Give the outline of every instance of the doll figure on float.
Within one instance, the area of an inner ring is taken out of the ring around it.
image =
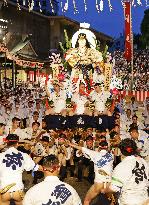
[[[83,77],[84,79],[87,83],[88,90],[92,89],[91,88],[91,82],[90,82],[93,76],[92,75],[96,66],[98,66],[103,60],[102,53],[97,50],[96,49],[96,37],[89,29],[90,24],[82,23],[81,22],[79,31],[78,31],[73,35],[72,40],[72,48],[67,51],[66,54],[65,60],[67,61],[72,68],[72,72],[71,77],[73,79],[79,79],[80,75],[83,74]]]

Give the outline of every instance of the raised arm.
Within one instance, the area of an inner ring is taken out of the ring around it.
[[[69,144],[68,142],[69,146],[73,147],[74,148],[82,151],[82,147],[75,144],[69,142]]]
[[[48,97],[50,97],[50,93],[47,87],[47,85],[45,85],[45,90]]]

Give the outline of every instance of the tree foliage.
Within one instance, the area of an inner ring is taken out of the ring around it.
[[[134,46],[135,45],[137,45],[137,48],[140,49],[144,49],[145,47],[143,44],[142,39],[142,35],[140,34],[134,34],[133,39]]]
[[[146,47],[149,46],[149,9],[147,9],[146,11],[145,9],[144,16],[144,17],[141,24],[141,34],[142,32],[141,40],[142,42]]]
[[[69,49],[71,48],[71,39],[69,39],[68,35],[67,30],[64,30],[64,36],[65,40],[64,38],[64,43],[60,42],[59,43],[60,48],[63,53],[64,53]]]

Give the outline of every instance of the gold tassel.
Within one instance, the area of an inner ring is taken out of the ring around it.
[[[14,183],[7,185],[7,186],[0,190],[0,194],[4,194],[10,189],[17,184],[15,183]]]
[[[108,201],[109,199],[112,204],[116,204],[116,202],[115,198],[113,194],[107,194],[108,198]]]

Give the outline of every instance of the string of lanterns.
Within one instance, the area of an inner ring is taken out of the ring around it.
[[[52,0],[50,0],[51,10],[52,8],[52,13],[54,13],[54,8]]]
[[[79,12],[77,5],[76,0],[60,0],[60,6],[62,13],[64,13],[68,11],[69,7],[69,1],[71,1],[73,5],[74,10],[74,14],[80,13]],[[98,13],[102,12],[104,9],[104,2],[106,1],[102,0],[96,0],[95,3],[95,7]],[[131,0],[132,2],[132,6],[135,7],[138,5],[141,6],[143,5],[143,0]],[[28,3],[29,11],[31,11],[33,10],[35,5],[34,2],[36,0],[28,0]],[[52,13],[55,13],[53,0],[49,0],[49,2],[51,9]],[[110,12],[112,12],[113,8],[111,1],[112,0],[107,0],[108,2],[108,4]],[[86,12],[88,8],[87,5],[87,0],[83,0],[84,6],[84,8],[85,12]],[[19,0],[16,1],[18,10],[21,10],[21,6],[22,6],[19,2]],[[147,8],[149,5],[149,0],[144,0],[146,5]],[[42,12],[42,8],[40,0],[39,0],[39,4],[40,12]],[[8,5],[7,0],[2,0],[4,1],[4,5]],[[25,0],[23,0],[23,7],[25,4]],[[122,5],[123,7],[123,0],[121,0]]]
[[[75,0],[71,0],[73,1],[74,10],[74,14],[80,13],[79,12],[76,5],[76,1]]]
[[[147,7],[149,6],[149,0],[145,0],[146,4],[146,8]]]
[[[96,0],[95,6],[98,13],[103,11],[104,9],[104,1],[102,0]],[[61,0],[61,8],[63,13],[63,11],[65,12],[67,11],[69,7],[69,3],[68,0],[67,1],[64,5],[64,7],[62,6],[64,1]],[[141,6],[143,5],[142,0],[132,0],[132,6],[136,7],[134,6],[138,5]],[[74,14],[80,13],[79,12],[77,8],[76,0],[72,0],[73,5],[74,9]],[[109,7],[110,11],[111,13],[113,9],[112,5],[111,0],[107,0],[108,2]],[[84,4],[85,13],[87,10],[87,1],[85,0],[83,0]],[[149,0],[145,0],[146,6],[147,8],[149,5]],[[123,0],[121,0],[122,4],[123,6]],[[51,6],[52,8],[52,5]]]
[[[87,11],[87,4],[86,0],[84,0],[84,4],[85,12]]]

